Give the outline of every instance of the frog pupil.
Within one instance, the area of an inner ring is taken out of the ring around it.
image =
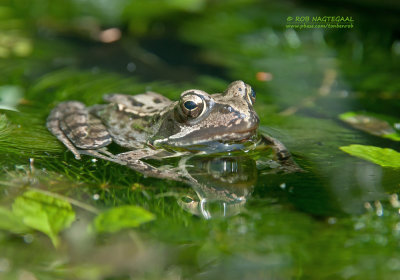
[[[194,109],[198,106],[195,102],[191,101],[187,101],[184,103],[184,107],[189,110],[193,110]]]

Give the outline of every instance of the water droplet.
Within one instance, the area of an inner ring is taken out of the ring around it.
[[[136,64],[132,62],[129,62],[127,65],[127,70],[130,72],[134,72],[136,69]]]
[[[329,225],[330,224],[333,225],[331,224],[336,224],[337,220],[335,217],[329,217],[327,221]]]
[[[28,244],[32,243],[34,240],[34,238],[32,234],[27,234],[23,236],[24,242]]]
[[[365,226],[365,224],[361,222],[356,222],[358,223],[354,224],[354,229],[356,230],[360,230],[364,228]]]

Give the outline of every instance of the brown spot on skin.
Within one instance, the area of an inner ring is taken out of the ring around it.
[[[76,132],[78,131],[73,132],[71,131],[70,139],[71,138],[72,138],[76,141],[78,141],[82,138],[86,137],[87,135],[88,134],[82,131],[80,131]]]
[[[96,141],[108,141],[112,138],[108,135],[106,135],[104,136],[95,138]]]
[[[68,131],[76,131],[80,129],[86,129],[87,127],[87,123],[85,122],[80,122],[82,123],[77,122],[77,123],[70,125],[65,129]]]
[[[97,135],[98,137],[102,137],[106,135],[109,135],[107,130],[101,129],[92,129],[94,128],[90,129],[90,134],[93,135]]]
[[[70,112],[63,115],[62,117],[64,120],[68,120],[73,121],[79,117],[82,118],[86,118],[87,116],[87,114],[86,113],[73,111],[74,112]]]

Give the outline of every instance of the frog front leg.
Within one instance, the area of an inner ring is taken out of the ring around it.
[[[88,150],[97,150],[108,145],[112,142],[112,139],[106,128],[99,119],[90,114],[89,113],[86,107],[83,103],[75,101],[69,101],[61,103],[51,111],[46,124],[49,131],[57,137],[74,155],[76,159],[81,159],[80,155],[83,152],[77,149]]]
[[[158,153],[161,152],[147,148],[144,148],[115,155],[115,159],[121,162],[128,167],[145,175],[146,176],[158,178],[163,179],[168,179],[178,181],[183,181],[182,174],[175,169],[168,169],[158,168],[151,165],[141,160],[144,158],[159,158]]]
[[[268,135],[264,134],[262,134],[262,141],[263,141],[268,145],[272,147],[276,156],[276,160],[279,165],[278,169],[285,172],[285,173],[300,172],[304,172],[304,170],[298,166],[296,162],[293,160],[292,156],[289,151],[282,142]]]
[[[96,157],[105,160],[111,161],[119,164],[124,165],[136,171],[141,173],[146,176],[158,178],[163,179],[168,179],[178,181],[184,181],[181,174],[174,169],[168,169],[158,168],[151,165],[141,160],[145,158],[161,159],[166,156],[162,152],[148,148],[144,148],[131,151],[127,152],[109,156],[102,154],[97,151],[93,150],[80,150],[81,154],[84,154]]]
[[[283,161],[291,158],[291,155],[289,151],[284,145],[283,143],[276,139],[268,135],[264,134],[262,134],[262,140],[266,142],[269,146],[270,144],[274,150],[278,160]]]

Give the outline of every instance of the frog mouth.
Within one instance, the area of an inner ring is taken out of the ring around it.
[[[174,134],[168,137],[160,139],[161,138],[155,139],[150,143],[155,146],[159,146],[181,147],[197,146],[199,145],[203,146],[213,142],[226,143],[236,143],[241,144],[249,140],[253,136],[255,135],[258,127],[258,118],[255,119],[257,120],[250,124],[245,122],[238,123],[237,120],[234,120],[224,126],[200,126],[184,127]]]
[[[249,139],[255,135],[257,130],[258,126],[254,126],[256,127],[249,129],[235,132],[224,134],[222,134],[218,140],[218,141],[225,142],[232,142],[230,141],[241,143],[248,141]]]
[[[177,147],[183,147],[199,145],[207,145],[207,143],[215,142],[226,143],[236,143],[240,144],[245,142],[255,135],[258,127],[258,125],[245,130],[232,131],[224,133],[207,133],[207,131],[203,131],[200,135],[200,131],[198,134],[187,135],[189,136],[176,141],[171,141],[171,138],[167,141],[169,145]]]

